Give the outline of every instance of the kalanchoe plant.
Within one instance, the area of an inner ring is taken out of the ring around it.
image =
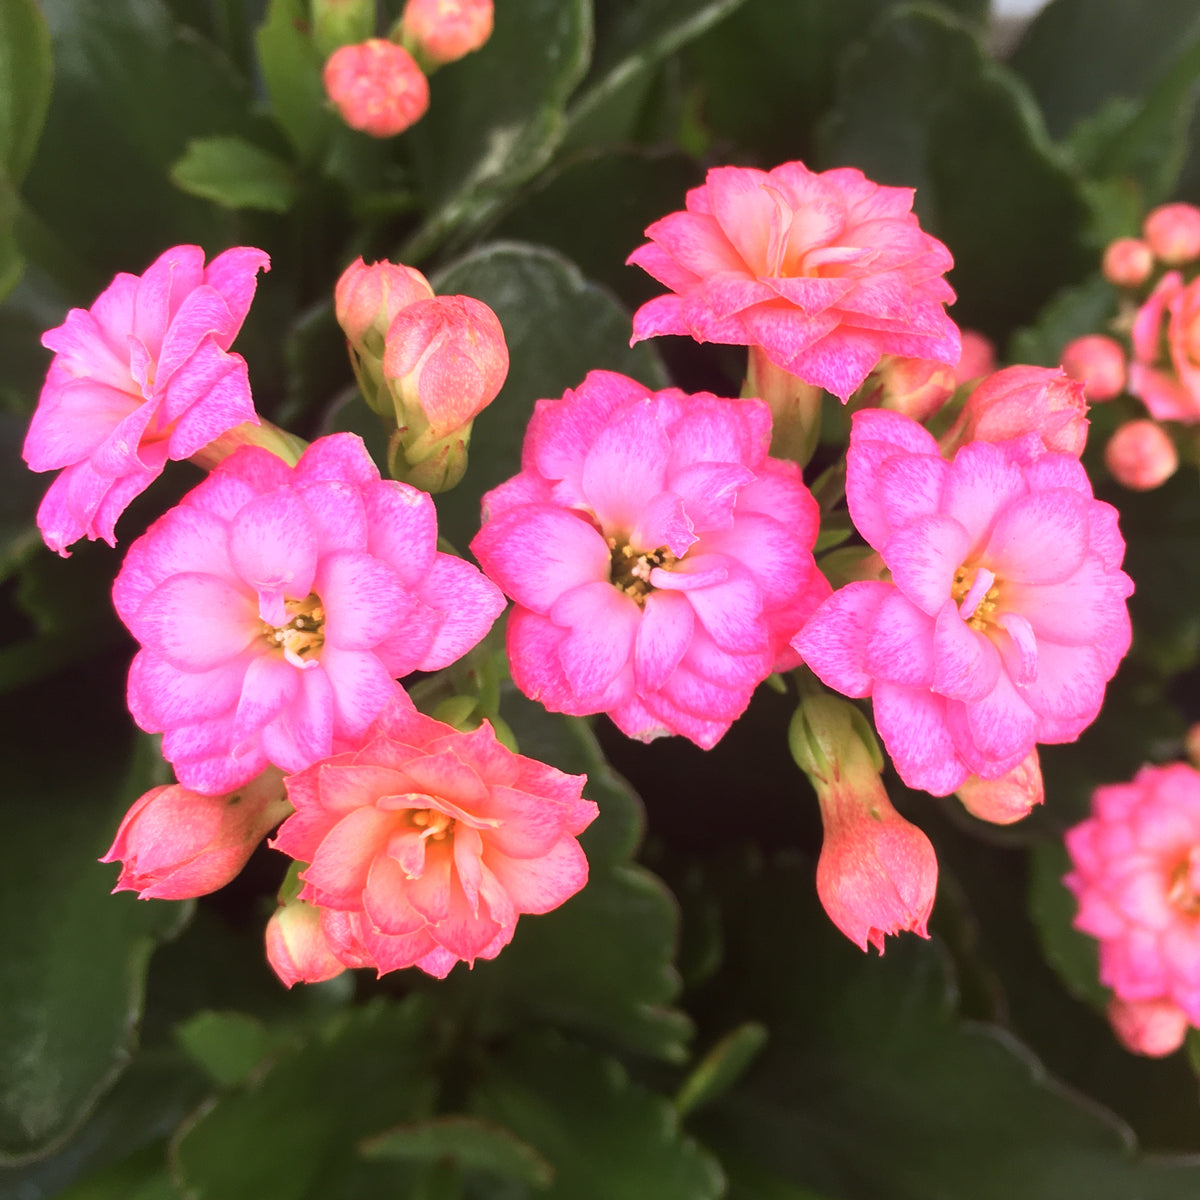
[[[1001,58],[987,0],[825,5],[796,1],[270,0],[258,5],[0,0],[0,285],[8,487],[0,513],[1,698],[8,898],[0,989],[0,1193],[31,1197],[322,1200],[331,1196],[882,1200],[1192,1200],[1200,1191],[1197,1055],[1178,1053],[1200,1025],[1198,770],[1180,762],[1183,729],[1200,716],[1194,467],[1200,458],[1200,196],[1188,134],[1200,56],[1189,6],[1053,0]]]

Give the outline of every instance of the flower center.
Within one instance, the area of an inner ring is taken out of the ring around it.
[[[609,537],[607,543],[611,551],[611,562],[610,579],[614,586],[634,600],[640,607],[644,607],[647,595],[654,589],[650,581],[650,575],[653,569],[660,566],[667,567],[678,561],[666,546],[651,552],[636,551],[628,542],[618,545],[617,538]]]
[[[954,601],[959,604],[959,612],[965,622],[976,631],[981,631],[996,620],[1000,590],[995,584],[995,574],[983,567],[969,567],[963,564],[955,572],[951,594]]]
[[[311,593],[305,600],[285,599],[284,604],[288,620],[283,626],[275,627],[264,624],[264,637],[271,646],[282,649],[285,658],[295,666],[304,667],[323,645],[325,638],[323,630],[325,614],[321,601],[315,593]]]
[[[1174,866],[1169,877],[1167,898],[1172,905],[1187,916],[1200,916],[1200,847],[1195,847]]]
[[[453,833],[455,822],[452,818],[437,810],[412,810],[408,818],[411,825],[421,830],[421,838],[430,841],[442,841]]]

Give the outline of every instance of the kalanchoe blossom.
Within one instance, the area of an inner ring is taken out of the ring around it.
[[[1011,443],[971,443],[946,462],[929,432],[899,414],[870,409],[854,415],[847,462],[847,497],[854,524],[890,571],[890,581],[857,581],[838,590],[812,617],[794,644],[821,680],[850,697],[872,697],[876,727],[904,782],[942,796],[961,787],[970,774],[994,780],[1019,765],[1037,743],[1072,742],[1092,721],[1101,707],[1105,685],[1130,645],[1130,625],[1125,601],[1133,585],[1120,568],[1124,547],[1113,507],[1095,500],[1084,469],[1072,455],[1047,453],[1035,434]]]
[[[115,523],[128,504],[160,474],[167,460],[188,459],[228,430],[245,422],[257,424],[244,358],[228,352],[254,297],[257,273],[269,267],[267,254],[244,246],[225,251],[206,266],[202,248],[184,244],[165,251],[140,277],[120,272],[89,310],[71,309],[64,323],[43,335],[42,344],[55,352],[22,452],[32,471],[63,470],[43,499],[36,518],[48,547],[66,556],[66,547],[83,537],[115,543]]]
[[[1169,265],[1181,265],[1189,263],[1200,257],[1200,209],[1188,203],[1173,203],[1155,208],[1147,217],[1143,226],[1143,236],[1150,249],[1158,259]]]
[[[1105,447],[1105,464],[1114,478],[1126,488],[1139,491],[1155,490],[1178,470],[1179,457],[1174,443],[1160,425],[1149,419],[1137,419],[1123,424],[1114,433]]]
[[[962,353],[954,373],[956,386],[973,382],[993,373],[997,370],[996,352],[993,342],[984,335],[971,329],[963,329],[961,333]]]
[[[634,314],[634,341],[663,334],[685,334],[699,341],[761,347],[774,365],[847,401],[885,354],[936,360],[953,368],[960,355],[959,331],[942,306],[955,298],[943,275],[954,263],[943,243],[921,231],[912,209],[913,190],[878,186],[850,167],[815,173],[797,161],[766,171],[728,166],[709,170],[705,185],[687,192],[686,211],[670,214],[645,230],[650,240],[627,260],[643,268],[673,293],[649,301]]]
[[[1143,1001],[1124,1001],[1114,998],[1107,1007],[1107,1015],[1114,1032],[1122,1044],[1132,1052],[1150,1057],[1162,1057],[1172,1053],[1183,1045],[1189,1026],[1188,1016],[1178,1005],[1167,999]]]
[[[455,61],[481,48],[492,35],[494,20],[494,0],[407,0],[400,22],[400,32],[406,46],[424,66],[435,67]]]
[[[1193,1026],[1200,1026],[1200,772],[1178,763],[1160,767],[1144,766],[1130,783],[1101,786],[1092,797],[1092,816],[1066,832],[1066,845],[1074,868],[1063,880],[1079,901],[1074,926],[1099,940],[1100,980],[1122,1004],[1136,1006],[1164,1002],[1178,1007]],[[1152,1042],[1148,1031],[1129,1037],[1135,1012],[1118,1012],[1124,1042],[1147,1053],[1166,1053],[1175,1048],[1161,1030]]]
[[[1118,287],[1139,288],[1150,276],[1154,268],[1154,254],[1150,247],[1140,239],[1124,237],[1116,239],[1106,247],[1102,261],[1102,275],[1111,283]]]
[[[1188,423],[1200,422],[1200,279],[1185,284],[1179,272],[1171,271],[1163,276],[1137,314],[1132,330],[1133,358],[1129,366],[1128,390],[1142,400],[1152,416],[1159,420],[1172,420]]]
[[[625,376],[597,370],[560,400],[539,402],[526,434],[521,473],[484,496],[484,525],[471,547],[487,573],[517,602],[508,623],[507,642],[514,681],[521,690],[553,711],[581,715],[605,711],[626,734],[645,740],[674,732],[710,748],[747,706],[754,688],[773,671],[787,669],[800,661],[787,643],[830,588],[812,562],[819,514],[795,464],[767,457],[771,418],[763,403],[685,394],[675,389],[653,392]]]
[[[277,909],[268,922],[265,932],[265,946],[268,962],[281,981],[290,989],[296,982],[315,983],[333,978],[346,970],[346,965],[334,954],[321,928],[321,909],[295,897]]]
[[[402,47],[384,39],[372,38],[360,43],[341,46],[326,61],[323,71],[323,82],[327,94],[348,126],[377,138],[392,137],[406,130],[424,115],[429,105],[428,79],[410,53]]]
[[[947,454],[970,442],[1004,442],[1035,433],[1047,450],[1080,457],[1086,442],[1088,424],[1083,385],[1059,369],[1020,365],[1003,369],[980,381],[968,398],[954,425],[941,440],[942,453]]]
[[[1001,825],[1008,825],[1024,818],[1035,807],[1044,802],[1044,788],[1038,753],[1035,749],[1019,764],[1010,771],[995,779],[985,779],[972,775],[957,789],[956,794],[966,810],[978,819]]]
[[[142,646],[130,670],[128,697],[131,713],[144,730],[164,733],[163,750],[184,786],[207,793],[228,792],[273,763],[288,771],[298,771],[361,735],[397,690],[395,677],[448,665],[481,640],[505,604],[500,592],[469,563],[436,550],[436,515],[430,497],[404,484],[381,480],[359,437],[339,433],[314,442],[293,468],[258,447],[237,451],[133,544],[113,588],[116,609]]]
[[[458,961],[492,958],[511,940],[519,915],[550,912],[579,890],[587,880],[587,863],[576,837],[596,817],[596,805],[580,796],[585,777],[569,775],[503,748],[487,722],[468,734],[418,713],[401,693],[363,738],[361,748],[323,761],[287,780],[288,796],[296,811],[283,825],[272,845],[305,864],[300,898],[322,909],[321,928],[330,949],[347,967],[373,966],[380,974],[412,965],[443,978]]]
[[[1072,340],[1063,348],[1060,364],[1070,377],[1084,384],[1085,398],[1091,403],[1102,402],[1113,399],[1124,390],[1126,375],[1126,361],[1124,349],[1114,339],[1101,335],[1089,335]]]
[[[818,796],[824,832],[816,879],[820,900],[833,923],[865,952],[870,944],[883,954],[885,936],[909,930],[927,938],[927,923],[936,895],[937,863],[934,849],[924,833],[895,812],[880,779],[883,762],[873,735],[863,716],[851,705],[826,693],[806,695],[789,728],[789,742],[795,761],[808,776]]]
[[[114,891],[133,890],[143,899],[185,899],[206,895],[226,885],[237,875],[265,835],[292,811],[284,796],[282,772],[268,767],[261,775],[227,795],[201,795],[178,784],[153,788],[136,801],[120,824],[115,840],[101,862],[122,861],[122,870]]]
[[[873,371],[856,397],[865,406],[880,407],[903,413],[922,424],[937,413],[954,392],[956,385],[954,370],[942,363],[930,360],[889,356],[884,357]]]

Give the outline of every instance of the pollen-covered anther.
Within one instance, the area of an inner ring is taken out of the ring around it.
[[[610,537],[606,539],[612,553],[611,581],[615,587],[644,607],[646,596],[655,589],[650,581],[651,572],[658,567],[669,567],[677,561],[676,556],[665,546],[649,552],[635,550],[627,541],[619,545],[616,538]]]
[[[409,820],[412,825],[422,830],[420,837],[432,841],[439,841],[444,839],[453,832],[455,823],[454,819],[439,811],[431,809],[427,810],[416,810],[411,813]]]
[[[313,657],[325,642],[324,628],[325,612],[318,595],[312,593],[303,600],[284,599],[285,612],[289,619],[284,625],[277,627],[264,624],[264,636],[269,643],[282,650],[285,658],[293,665],[303,667],[315,661]]]

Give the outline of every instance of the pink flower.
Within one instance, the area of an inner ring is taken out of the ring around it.
[[[1035,807],[1044,802],[1044,787],[1038,754],[1035,748],[1023,761],[1011,770],[994,779],[985,779],[972,775],[958,788],[956,794],[966,810],[978,819],[1001,825],[1008,825],[1024,818]]]
[[[494,15],[493,0],[407,0],[401,19],[401,29],[405,42],[418,58],[432,65],[441,65],[455,61],[481,48],[489,39],[493,31]]]
[[[995,347],[991,340],[984,335],[974,330],[964,329],[961,333],[962,354],[955,370],[955,382],[957,386],[972,382],[995,372],[997,368]]]
[[[1160,486],[1175,473],[1179,464],[1178,453],[1173,442],[1160,425],[1148,418],[1125,422],[1114,433],[1105,447],[1105,463],[1114,478],[1126,488],[1142,491],[1152,490]]]
[[[794,463],[769,458],[770,416],[764,404],[668,390],[653,392],[623,375],[596,370],[559,401],[539,401],[525,437],[522,473],[484,495],[484,525],[470,546],[486,571],[516,602],[506,631],[510,661],[516,686],[552,711],[581,715],[605,711],[627,735],[645,740],[667,733],[680,733],[707,749],[723,735],[766,675],[799,662],[787,643],[829,589],[811,559],[819,512]]]
[[[1000,370],[980,382],[971,394],[953,426],[941,440],[942,453],[949,453],[970,442],[1003,442],[1023,437],[1030,433],[1036,433],[1047,450],[1080,457],[1086,442],[1088,424],[1084,386],[1059,369],[1020,365]]]
[[[202,795],[177,784],[153,788],[137,800],[122,821],[111,848],[100,862],[122,861],[122,870],[114,891],[133,890],[143,899],[185,899],[210,894],[234,879],[264,836],[292,810],[285,798],[281,771],[270,768],[244,786],[225,795]]]
[[[38,510],[37,521],[47,545],[66,557],[66,547],[83,537],[115,544],[114,524],[130,502],[160,474],[167,460],[188,459],[226,431],[244,422],[257,423],[244,358],[227,352],[243,322],[255,292],[257,271],[268,269],[270,259],[260,250],[240,246],[220,254],[206,267],[202,248],[183,244],[164,252],[140,277],[120,272],[89,310],[72,309],[63,324],[43,334],[42,344],[55,352],[22,452],[32,471],[60,470]]]
[[[1200,421],[1200,279],[1185,285],[1178,271],[1164,275],[1136,316],[1132,331],[1134,358],[1129,367],[1129,390],[1140,398],[1155,419],[1195,423]]]
[[[327,94],[348,126],[374,137],[383,138],[399,135],[421,118],[429,107],[429,86],[426,77],[410,53],[402,47],[384,39],[372,38],[363,42],[339,47],[326,61],[323,71],[323,82]]]
[[[376,262],[368,266],[360,256],[340,276],[335,287],[335,309],[338,322],[355,354],[383,358],[385,333],[398,313],[416,302],[433,298],[434,292],[424,275],[414,268],[385,261]]]
[[[1117,396],[1124,389],[1126,376],[1126,362],[1124,349],[1114,339],[1101,335],[1088,335],[1070,341],[1062,351],[1061,364],[1067,375],[1085,385],[1085,397],[1091,403],[1107,401]]]
[[[971,773],[994,780],[1017,766],[1039,742],[1071,742],[1091,723],[1101,706],[1105,687],[1130,643],[1130,626],[1125,601],[1133,585],[1120,568],[1124,548],[1113,507],[1095,500],[1084,469],[1073,455],[1046,453],[1035,436],[1003,444],[971,443],[946,463],[929,433],[906,417],[880,409],[854,414],[848,456],[847,495],[854,524],[890,571],[890,581],[851,582],[824,603],[793,643],[822,681],[846,695],[872,698],[876,727],[905,783],[943,796],[959,788]]]
[[[346,965],[336,956],[324,934],[321,925],[322,910],[302,900],[295,899],[279,907],[269,920],[265,932],[265,946],[268,962],[281,981],[290,989],[297,982],[313,983],[328,980],[344,972]]]
[[[596,805],[580,797],[585,777],[569,775],[503,748],[486,722],[469,734],[422,715],[398,697],[367,734],[361,749],[323,761],[287,780],[288,796],[297,811],[283,825],[272,845],[304,863],[301,899],[322,908],[322,929],[332,951],[348,966],[374,966],[380,974],[413,965],[442,978],[457,962],[494,957],[511,939],[520,913],[547,913],[579,890],[587,880],[587,863],[576,837],[596,817]]]
[[[847,400],[885,354],[934,360],[953,367],[960,355],[959,331],[942,308],[955,295],[942,276],[954,263],[944,244],[922,232],[912,210],[913,190],[878,186],[850,167],[815,174],[796,161],[767,172],[734,166],[709,170],[705,185],[687,192],[686,211],[670,214],[645,230],[651,241],[629,257],[674,293],[648,301],[634,315],[634,341],[662,334],[686,334],[699,341],[762,347],[769,359],[782,369]]]
[[[1181,1048],[1190,1025],[1186,1013],[1170,1000],[1160,999],[1145,1001],[1124,1001],[1114,998],[1108,1006],[1107,1014],[1114,1032],[1122,1044],[1132,1052],[1152,1057],[1163,1057]]]
[[[1100,980],[1123,1003],[1135,1005],[1166,1001],[1179,1007],[1193,1026],[1200,1026],[1200,773],[1183,763],[1142,767],[1131,783],[1100,786],[1092,797],[1092,816],[1066,832],[1066,845],[1074,868],[1063,880],[1079,901],[1074,926],[1099,940]]]
[[[142,646],[130,670],[128,697],[131,714],[145,730],[164,733],[163,750],[184,786],[205,792],[228,792],[272,763],[288,771],[298,771],[360,736],[397,690],[395,677],[448,665],[480,641],[504,605],[503,596],[471,564],[436,550],[436,516],[431,499],[407,485],[382,480],[359,438],[342,433],[315,441],[294,468],[254,446],[237,451],[133,544],[113,588],[115,608]]]

